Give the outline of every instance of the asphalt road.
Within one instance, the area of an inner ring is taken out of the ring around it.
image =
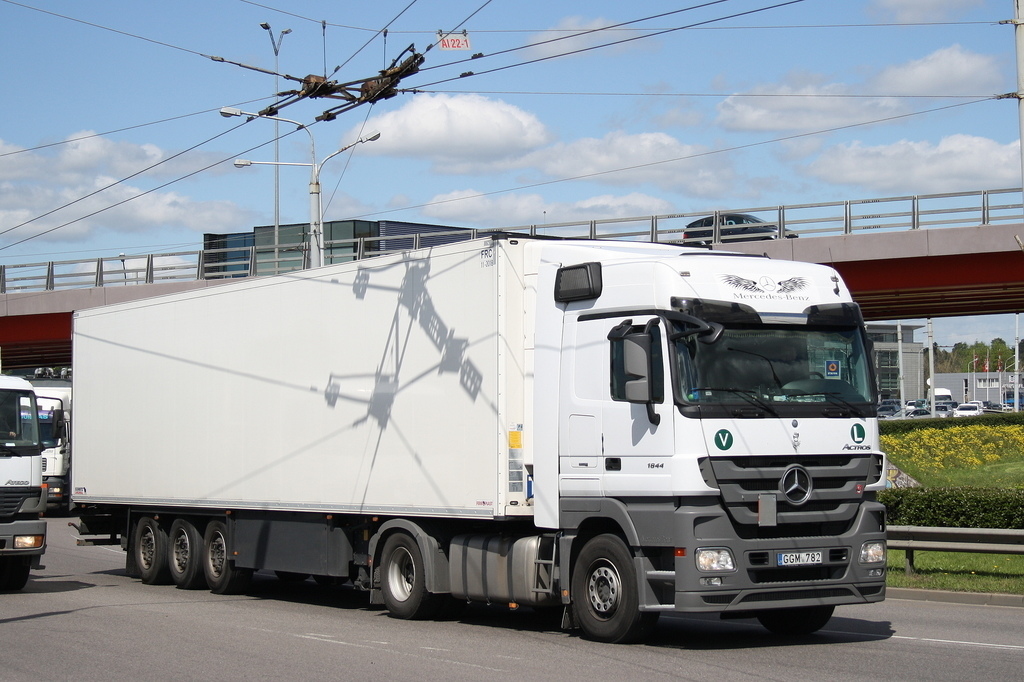
[[[621,646],[593,643],[559,629],[550,615],[474,605],[460,619],[437,622],[404,622],[367,607],[367,595],[340,588],[321,588],[311,581],[293,585],[259,574],[249,595],[229,597],[162,586],[146,586],[123,575],[124,556],[118,547],[77,547],[66,519],[50,519],[46,569],[35,572],[24,592],[0,594],[0,680],[7,682],[161,680],[478,680],[488,678],[539,680],[786,680],[1009,680],[1024,677],[1024,609],[891,599],[881,604],[839,608],[827,627],[816,635],[787,640],[770,634],[753,621],[720,621],[716,618],[663,616],[656,634],[646,645]]]

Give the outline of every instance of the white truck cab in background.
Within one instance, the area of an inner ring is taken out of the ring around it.
[[[31,569],[41,567],[40,559],[45,550],[46,524],[40,515],[45,511],[47,499],[42,479],[41,450],[36,402],[32,387],[25,379],[0,375],[0,591],[20,590],[26,584]]]

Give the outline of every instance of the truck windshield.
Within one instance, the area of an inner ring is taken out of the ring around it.
[[[872,404],[874,395],[868,357],[860,328],[816,327],[785,325],[769,325],[752,328],[725,328],[714,343],[704,343],[697,334],[679,334],[675,342],[677,394],[685,404],[762,404],[776,410],[784,406],[811,403],[831,403],[850,407]]]
[[[0,392],[0,443],[8,447],[26,445],[37,446],[39,442],[39,435],[37,430],[36,407],[34,396],[31,392],[5,390]]]

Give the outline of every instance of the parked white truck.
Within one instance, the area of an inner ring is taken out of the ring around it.
[[[49,507],[68,514],[72,509],[70,489],[71,467],[71,428],[72,386],[69,378],[55,376],[51,373],[38,371],[30,381],[37,399],[41,442],[43,446],[42,460],[43,480],[47,487]]]
[[[32,568],[41,568],[40,560],[45,551],[46,525],[40,515],[45,511],[47,498],[42,479],[41,451],[36,405],[32,387],[26,380],[16,377],[0,375],[0,591],[20,590],[25,586]]]
[[[879,446],[871,355],[858,308],[835,271],[828,267],[658,244],[534,239],[504,235],[77,312],[74,324],[76,454],[73,498],[82,515],[81,533],[124,546],[128,571],[144,581],[228,593],[243,590],[254,571],[350,581],[399,618],[429,618],[452,602],[479,601],[540,607],[567,605],[565,621],[593,639],[618,642],[643,638],[662,612],[717,612],[726,617],[755,617],[775,632],[808,633],[823,627],[837,605],[882,601],[885,581],[885,519],[874,492],[884,487],[885,462]]]

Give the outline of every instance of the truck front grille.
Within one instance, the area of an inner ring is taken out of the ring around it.
[[[22,507],[26,500],[34,497],[38,497],[40,493],[38,488],[16,487],[10,487],[8,488],[0,488],[0,518],[14,516]]]
[[[708,485],[719,489],[722,501],[739,536],[746,539],[769,539],[791,537],[834,536],[846,532],[856,518],[863,496],[864,486],[879,481],[881,476],[881,457],[871,454],[843,454],[839,455],[783,456],[718,456],[702,459],[700,468]],[[803,505],[791,504],[781,492],[780,480],[788,468],[795,464],[802,466],[812,478],[812,494]],[[775,525],[759,525],[759,495],[775,493],[777,516]]]

